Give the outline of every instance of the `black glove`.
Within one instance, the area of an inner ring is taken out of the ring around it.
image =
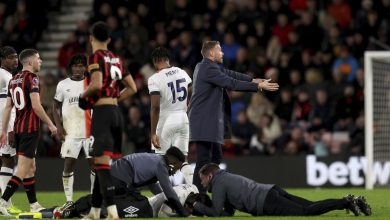
[[[191,192],[188,196],[185,201],[185,205],[186,205],[191,208],[193,208],[194,203],[198,201],[198,196],[199,194]]]
[[[81,94],[79,97],[79,100],[78,105],[81,109],[86,110],[90,108],[89,101],[88,103],[87,99],[81,98]]]

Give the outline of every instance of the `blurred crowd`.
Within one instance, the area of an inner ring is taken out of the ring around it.
[[[26,48],[34,48],[39,40],[40,40],[43,32],[47,27],[48,23],[48,13],[51,11],[59,10],[59,0],[38,0],[34,1],[24,0],[0,0],[0,39],[1,45],[6,45],[14,47],[18,52]]]
[[[149,131],[150,123],[149,114],[150,102],[146,84],[148,77],[154,72],[150,60],[150,52],[154,47],[163,46],[171,50],[174,65],[181,67],[191,75],[197,62],[201,60],[200,48],[203,40],[220,40],[224,56],[225,67],[261,78],[270,78],[282,86],[278,93],[262,93],[248,94],[231,91],[233,131],[233,138],[225,143],[224,150],[225,156],[256,154],[273,155],[295,155],[311,153],[320,156],[339,154],[350,155],[364,155],[364,81],[363,56],[365,50],[378,50],[382,46],[390,43],[390,0],[203,0],[95,0],[89,20],[80,21],[76,30],[70,34],[68,39],[59,52],[59,74],[48,74],[42,78],[43,102],[48,108],[51,104],[57,82],[65,76],[67,62],[71,56],[77,53],[88,53],[88,31],[91,24],[96,21],[106,21],[111,28],[112,34],[110,49],[123,57],[126,65],[133,76],[140,92],[136,96],[120,104],[125,117],[124,152],[148,151],[150,147]],[[55,155],[50,149],[59,149],[59,143],[44,134],[42,146],[42,154]],[[6,20],[15,17],[19,18],[19,0],[15,11],[0,4],[0,20]],[[6,30],[6,22],[0,22],[2,30]],[[1,11],[5,7],[7,14]]]

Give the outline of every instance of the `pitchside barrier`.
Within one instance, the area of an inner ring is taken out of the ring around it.
[[[283,187],[294,188],[321,187],[364,187],[367,162],[365,157],[339,157],[335,156],[318,158],[312,155],[305,156],[274,156],[270,157],[264,156],[254,156],[230,158],[225,159],[223,165],[228,171],[242,175],[263,183],[274,183]],[[63,161],[59,159],[41,159],[37,159],[37,168],[36,177],[38,190],[61,191],[63,190],[61,175],[62,177]],[[88,191],[90,186],[89,167],[86,160],[79,160],[76,165],[74,190],[83,190]],[[373,165],[373,179],[376,185],[380,187],[389,186],[390,166],[390,161],[380,162],[376,161]],[[180,175],[176,175],[175,183],[179,183],[181,179]]]

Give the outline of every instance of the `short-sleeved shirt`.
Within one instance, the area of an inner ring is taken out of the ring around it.
[[[78,107],[79,95],[85,90],[87,86],[85,80],[77,81],[73,80],[69,78],[66,78],[58,83],[56,90],[56,93],[54,97],[55,100],[62,103],[62,112],[63,126],[67,134],[67,137],[76,138],[87,138],[90,136],[91,116],[91,110],[84,110]]]
[[[8,92],[8,85],[10,81],[12,78],[12,74],[6,70],[2,68],[0,68],[0,90],[1,88],[0,95],[0,130],[2,130],[2,118],[4,109],[6,105],[7,96]],[[12,131],[13,129],[15,118],[15,108],[12,108],[11,115],[9,123],[8,128],[5,128],[9,131]]]
[[[163,69],[151,76],[148,80],[148,87],[150,95],[156,94],[160,94],[160,118],[166,117],[171,112],[182,111],[186,113],[187,109],[188,87],[191,85],[192,81],[191,79],[185,71],[177,67],[171,67],[169,68]]]
[[[16,117],[14,125],[14,133],[33,133],[38,131],[40,127],[40,120],[33,110],[31,101],[30,96],[31,93],[40,93],[40,84],[39,77],[35,74],[29,71],[22,71],[13,76],[9,83],[8,90],[8,97],[11,97],[13,103],[16,110]]]
[[[102,76],[103,84],[101,90],[97,94],[93,96],[88,98],[90,105],[94,105],[98,100],[99,98],[106,97],[111,97],[116,98],[120,96],[120,81],[129,74],[127,70],[123,67],[123,62],[121,58],[108,50],[98,50],[88,58],[88,74],[86,78],[87,84],[89,84],[91,80],[91,75],[98,71],[102,72]]]

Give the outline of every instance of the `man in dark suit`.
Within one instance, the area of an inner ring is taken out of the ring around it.
[[[231,134],[230,116],[231,108],[230,101],[226,89],[249,92],[256,92],[264,90],[275,91],[280,87],[277,83],[271,83],[270,80],[255,79],[245,74],[222,68],[218,65],[223,63],[223,52],[218,41],[207,41],[203,44],[201,52],[204,59],[196,65],[193,77],[193,88],[192,95],[189,107],[190,141],[196,144],[197,152],[197,161],[194,173],[198,173],[201,167],[206,164],[212,162],[218,164],[222,161],[222,151],[221,146],[224,142],[224,138],[230,138]],[[194,174],[193,182],[202,193],[206,190],[201,186],[199,176]]]

